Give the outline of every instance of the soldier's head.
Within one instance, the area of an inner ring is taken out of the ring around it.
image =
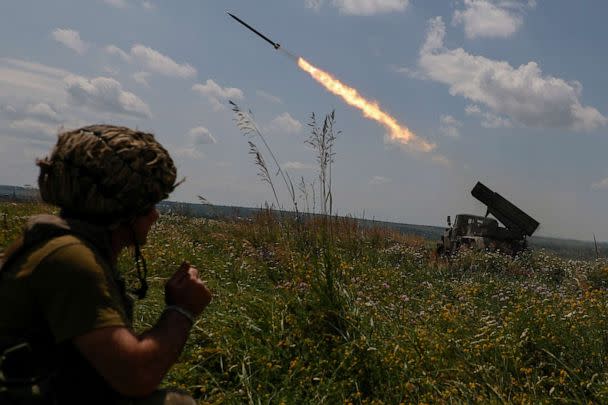
[[[38,182],[42,199],[47,203],[60,207],[62,217],[78,219],[95,224],[115,226],[133,221],[138,218],[151,218],[158,214],[154,207],[160,201],[168,197],[176,186],[176,169],[168,151],[157,142],[152,134],[117,126],[105,125],[93,125],[61,133],[56,145],[48,157],[36,161],[40,171]]]

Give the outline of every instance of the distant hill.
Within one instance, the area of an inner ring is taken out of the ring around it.
[[[261,208],[253,208],[204,204],[163,201],[158,206],[161,212],[174,212],[186,215],[210,218],[248,218],[259,212]],[[576,259],[590,259],[596,256],[595,246],[593,242],[540,236],[534,236],[528,239],[531,247],[538,249],[545,249],[561,256]],[[373,226],[384,227],[397,230],[401,233],[420,236],[430,240],[439,240],[444,231],[444,227],[425,225],[409,224],[363,219],[358,219],[363,226]],[[608,257],[608,242],[598,242],[598,252],[601,257]],[[293,212],[282,212],[286,215],[293,215]]]
[[[39,193],[38,189],[30,187],[11,186],[5,185],[0,185],[0,201],[14,200],[19,201],[32,201],[39,200]]]
[[[259,212],[261,208],[242,207],[168,201],[163,201],[157,205],[161,212],[174,212],[189,216],[220,219],[225,218],[250,218]],[[596,257],[595,246],[593,242],[537,236],[529,238],[530,246],[537,249],[546,249],[564,257],[579,259],[587,259]],[[439,240],[445,228],[434,226],[398,223],[365,219],[359,219],[360,224],[364,226],[376,226],[394,229],[404,234],[411,234],[423,237],[430,240]],[[0,201],[32,201],[39,200],[39,193],[36,188],[0,185]],[[599,242],[598,251],[601,257],[608,257],[608,242]],[[281,214],[291,216],[292,212],[282,211]]]

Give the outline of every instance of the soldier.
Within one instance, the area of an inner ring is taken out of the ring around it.
[[[132,327],[132,299],[117,268],[117,257],[124,248],[133,247],[140,286],[134,293],[142,299],[147,291],[145,262],[139,250],[159,214],[155,206],[177,187],[175,166],[167,151],[148,133],[107,125],[94,125],[60,134],[56,145],[49,157],[36,161],[41,170],[38,181],[42,200],[60,208],[59,216],[42,215],[31,218],[20,239],[8,248],[0,262],[0,404],[196,404],[190,396],[176,391],[158,390],[158,386],[171,366],[177,361],[194,321],[211,300],[211,293],[199,278],[197,269],[184,262],[165,285],[165,309],[155,325],[141,335],[134,334]]]

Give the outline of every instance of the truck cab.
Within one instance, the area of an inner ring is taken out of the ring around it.
[[[481,183],[479,181],[470,193],[476,198],[488,206],[486,216],[480,216],[468,214],[462,214],[456,215],[453,226],[448,216],[448,225],[437,245],[437,253],[442,255],[456,252],[459,248],[464,247],[482,249],[499,250],[511,254],[515,254],[527,247],[526,236],[530,236],[540,224],[497,193],[492,191]],[[493,214],[498,220],[487,215]],[[499,221],[506,226],[500,226]]]

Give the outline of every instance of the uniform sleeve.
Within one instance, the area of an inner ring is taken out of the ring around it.
[[[86,246],[80,242],[59,248],[44,259],[36,268],[32,283],[36,298],[56,342],[61,342],[86,333],[95,329],[113,326],[127,326],[123,317],[123,311],[117,299],[117,292],[114,286],[109,283],[103,266],[93,252]]]

